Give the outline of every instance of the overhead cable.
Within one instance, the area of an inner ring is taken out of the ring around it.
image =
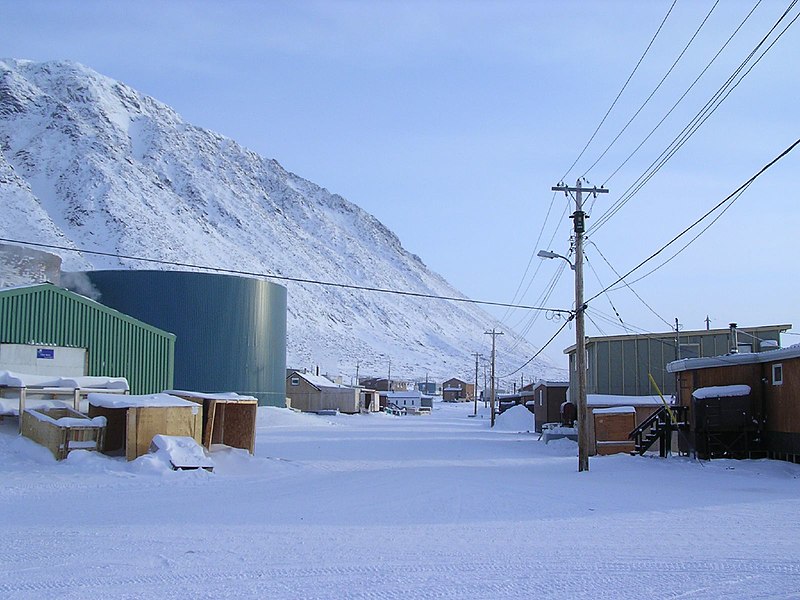
[[[258,272],[241,270],[148,258],[84,249],[12,239],[0,238],[0,242],[4,242],[93,255],[178,267],[253,277],[324,286],[359,291],[389,294],[402,296],[499,307],[508,307],[512,308],[546,312],[550,311],[569,314],[571,310],[542,307],[519,305],[514,305],[507,303],[446,296],[409,291],[348,284]]]
[[[653,97],[667,79],[696,38],[699,33],[721,0],[716,0],[707,14],[685,46],[666,73],[638,109],[598,157],[585,171],[583,176],[586,176],[591,169],[595,167],[600,160],[605,156]]]
[[[763,167],[755,174],[733,192],[709,210],[656,251],[620,277],[613,283],[602,290],[587,300],[587,303],[595,299],[605,292],[623,281],[629,276],[656,257],[712,214],[729,201],[734,202],[741,194],[749,186],[764,173],[792,151],[800,144],[800,139],[798,139]]]
[[[632,71],[625,82],[588,141],[578,156],[559,180],[564,181],[569,173],[575,166],[582,157],[594,139],[624,91],[625,90],[658,36],[678,0],[674,0],[648,45]]]

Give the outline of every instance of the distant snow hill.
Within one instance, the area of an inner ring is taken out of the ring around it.
[[[172,108],[77,63],[0,60],[0,195],[2,206],[0,236],[103,252],[254,272],[455,297],[464,296],[402,247],[398,238],[375,218],[338,195],[286,171],[274,160],[264,158],[229,139],[185,122]],[[288,282],[288,365],[298,367],[320,366],[326,371],[352,377],[358,360],[361,375],[386,376],[390,368],[393,377],[474,378],[473,351],[488,354],[489,337],[483,334],[495,324],[493,318],[474,305]],[[168,268],[140,262],[62,251],[64,270]],[[518,368],[536,352],[532,346],[507,332],[498,345],[498,374]],[[526,379],[564,376],[562,371],[538,359],[522,370]]]

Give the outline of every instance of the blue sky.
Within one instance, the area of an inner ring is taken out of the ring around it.
[[[571,186],[582,174],[593,184],[606,183],[611,192],[591,204],[590,226],[630,187],[731,74],[788,6],[790,1],[763,0],[713,65],[639,151],[613,174],[691,84],[757,1],[722,0],[669,76],[604,158],[589,168],[658,84],[713,6],[713,0],[678,0],[655,42],[583,158],[567,172],[639,60],[673,0],[564,2],[392,2],[370,1],[286,2],[21,2],[0,0],[0,56],[38,60],[71,58],[173,106],[188,121],[224,134],[361,206],[392,228],[407,248],[469,296],[480,299],[539,305],[560,261],[530,260],[539,247],[567,254],[571,222],[564,214],[566,199],[549,191],[564,175]],[[673,261],[633,286],[598,297],[590,306],[589,335],[625,333],[614,312],[630,327],[662,332],[677,316],[685,329],[723,326],[797,322],[796,195],[792,188],[800,160],[798,149],[758,179],[723,217]],[[587,296],[592,296],[629,269],[726,196],[800,136],[798,57],[800,53],[800,23],[792,26],[707,121],[624,207],[591,235],[586,276]],[[495,313],[540,345],[561,325],[542,316],[532,323],[528,312]],[[570,309],[573,283],[566,270],[544,304]],[[547,352],[558,363],[575,333],[567,328]]]

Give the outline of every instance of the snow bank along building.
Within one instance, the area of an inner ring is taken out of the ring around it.
[[[0,370],[34,375],[111,377],[128,379],[131,393],[145,395],[173,387],[175,338],[172,334],[80,295],[47,283],[0,289]]]
[[[675,361],[667,365],[667,370],[676,376],[678,391],[678,403],[688,410],[689,433],[681,441],[703,458],[712,458],[726,456],[741,458],[752,457],[765,457],[800,462],[800,344],[781,349],[774,349],[761,352],[742,352],[707,358],[692,358]]]
[[[102,303],[176,335],[174,355],[174,384],[165,387],[214,393],[233,392],[257,398],[260,405],[285,406],[286,331],[287,297],[285,287],[263,280],[225,275],[182,271],[119,270],[115,271],[93,271],[84,273],[97,292]]]

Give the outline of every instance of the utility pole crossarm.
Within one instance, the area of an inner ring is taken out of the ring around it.
[[[551,191],[561,191],[565,193],[574,192],[581,192],[595,195],[601,193],[607,193],[610,191],[606,188],[602,187],[598,188],[595,186],[591,188],[587,188],[579,186],[574,187],[570,187],[565,185],[560,185],[551,187]]]

